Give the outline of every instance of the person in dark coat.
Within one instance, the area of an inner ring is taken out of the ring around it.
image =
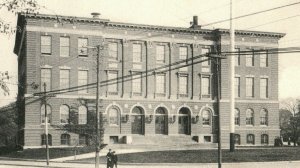
[[[115,168],[117,168],[118,157],[117,156],[115,151],[113,151],[112,154],[112,161],[113,165],[112,168],[115,166]]]
[[[112,156],[112,152],[110,148],[109,151],[106,156],[107,160],[107,168],[112,168],[113,167],[113,163],[112,158],[113,160]]]

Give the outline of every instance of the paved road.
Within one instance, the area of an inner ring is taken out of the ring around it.
[[[300,161],[295,161],[293,162],[258,162],[236,163],[223,163],[222,168],[261,168],[259,167],[266,168],[299,168],[300,166]],[[200,163],[194,164],[183,164],[179,163],[181,164],[128,164],[124,165],[122,164],[117,167],[120,168],[172,168],[216,168],[219,166],[216,164],[198,164]],[[29,168],[46,167],[46,166],[45,162],[37,161],[20,161],[4,160],[0,160],[0,168]],[[50,167],[53,168],[93,168],[96,167],[92,164],[67,163],[57,162],[50,162]],[[107,166],[101,163],[100,168],[104,168]]]

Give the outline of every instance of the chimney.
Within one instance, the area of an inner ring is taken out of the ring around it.
[[[90,14],[92,15],[94,19],[99,19],[100,13],[94,12]]]
[[[194,28],[195,29],[196,28],[200,29],[201,27],[202,26],[198,25],[198,16],[193,16],[193,21],[189,23],[191,23],[191,27],[189,28]]]
[[[198,16],[193,16],[193,26],[198,26]]]

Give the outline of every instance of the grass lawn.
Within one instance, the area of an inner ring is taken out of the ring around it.
[[[25,149],[22,151],[17,151],[16,149],[7,147],[0,147],[0,157],[20,158],[21,159],[46,159],[46,150],[45,148],[37,149]],[[49,152],[50,159],[69,156],[74,156],[74,148],[51,148],[50,147]],[[87,153],[95,151],[95,146],[88,146],[86,147],[80,147],[76,148],[77,150],[77,154],[80,154]]]
[[[182,150],[180,151],[160,151],[148,152],[125,154],[118,154],[118,158],[119,162],[124,163],[217,163],[217,150]],[[291,147],[275,147],[271,148],[263,148],[253,149],[249,148],[245,149],[238,149],[234,152],[229,152],[229,150],[223,150],[222,153],[223,162],[252,162],[275,161],[283,161],[300,160],[300,148],[298,147],[295,148]],[[94,158],[78,160],[75,162],[81,162],[94,163]],[[106,157],[100,157],[101,162],[106,162]]]

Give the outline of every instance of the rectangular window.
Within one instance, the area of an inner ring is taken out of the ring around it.
[[[179,49],[179,59],[182,60],[186,60],[188,56],[188,51],[187,47],[183,46],[182,45]]]
[[[263,98],[268,98],[268,78],[261,78],[260,81],[260,97]]]
[[[188,92],[188,76],[179,76],[179,94],[183,96],[187,96]]]
[[[41,69],[41,83],[42,89],[45,82],[46,84],[46,91],[50,91],[51,89],[51,69]]]
[[[201,51],[201,56],[202,54],[201,60],[207,60],[200,63],[202,64],[200,65],[205,66],[209,66],[210,65],[210,61],[205,59],[208,59],[208,57],[205,57],[204,54],[208,54],[210,51],[210,49],[208,48],[202,48]]]
[[[132,92],[134,93],[138,93],[139,95],[142,91],[142,75],[141,73],[137,75],[135,75],[131,78],[133,78],[132,81]]]
[[[70,41],[69,37],[60,37],[60,56],[63,57],[69,57],[70,53]]]
[[[240,97],[240,77],[235,77],[235,96],[236,98]]]
[[[51,36],[41,36],[41,54],[50,55],[51,55],[51,46],[52,48],[51,44],[52,46],[51,41]]]
[[[268,53],[267,52],[265,53],[261,53],[260,58],[260,67],[268,67]]]
[[[66,69],[61,69],[60,72],[60,89],[65,89],[69,88],[70,84],[70,80],[69,82],[70,76],[70,70]]]
[[[140,44],[133,44],[133,62],[142,62],[142,45]]]
[[[88,85],[87,87],[88,81],[88,71],[86,70],[79,70],[78,73],[78,86],[83,86],[85,87],[80,87],[78,93],[88,93]]]
[[[78,38],[78,55],[83,57],[87,57],[88,55],[88,48],[87,50],[88,43],[88,39],[86,38]]]
[[[118,43],[114,42],[112,42],[108,44],[108,46],[109,52],[108,50],[109,58],[112,59],[117,60],[118,58]]]
[[[254,78],[252,77],[247,77],[246,80],[246,97],[254,97]]]
[[[161,45],[157,45],[159,46],[156,46],[156,62],[161,63],[165,63],[165,46]]]
[[[108,74],[108,92],[111,93],[117,93],[118,91],[118,85],[117,81],[118,82],[117,80],[118,76],[118,72],[116,71],[109,71]]]
[[[165,74],[157,74],[156,77],[156,93],[161,94],[165,94],[166,90],[166,79]]]
[[[235,60],[235,66],[239,66],[240,64],[240,50],[241,49],[237,48],[235,50],[236,53],[234,54]]]
[[[246,66],[254,66],[254,59],[253,50],[252,52],[248,51],[246,57]]]
[[[205,76],[201,78],[201,93],[203,98],[210,98],[210,78],[209,76]]]

